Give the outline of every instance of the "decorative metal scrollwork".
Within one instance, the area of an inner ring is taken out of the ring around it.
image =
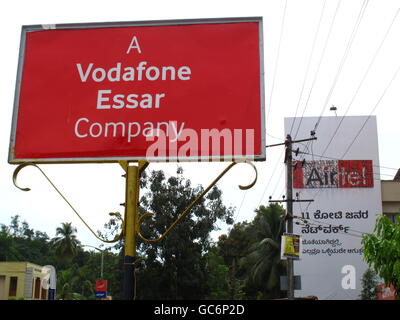
[[[186,217],[190,212],[190,211],[205,195],[228,171],[234,166],[239,163],[246,163],[250,165],[254,169],[255,173],[255,179],[248,185],[243,186],[239,185],[240,190],[247,190],[251,188],[255,185],[258,176],[256,167],[252,162],[246,161],[241,162],[233,162],[213,181],[182,213],[167,229],[159,238],[154,239],[150,239],[146,238],[141,234],[140,229],[140,225],[144,219],[155,214],[149,212],[145,213],[139,218],[138,223],[139,228],[138,235],[143,241],[147,242],[151,242],[151,243],[160,241],[168,235],[180,221]]]
[[[90,231],[96,238],[103,242],[110,243],[117,242],[123,237],[124,233],[124,220],[119,212],[113,212],[109,213],[110,216],[114,216],[121,220],[122,224],[122,229],[121,233],[111,240],[104,239],[98,236],[90,227],[77,211],[61,192],[54,184],[50,179],[38,165],[34,163],[25,163],[18,166],[15,170],[13,174],[13,184],[19,189],[23,191],[30,191],[30,188],[24,188],[20,187],[17,183],[17,177],[22,169],[28,166],[32,166],[38,169],[56,191],[63,199],[80,219]]]

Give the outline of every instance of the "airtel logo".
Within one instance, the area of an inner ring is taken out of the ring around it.
[[[293,169],[293,188],[352,188],[373,187],[374,185],[372,160],[318,160],[320,161],[296,162]]]

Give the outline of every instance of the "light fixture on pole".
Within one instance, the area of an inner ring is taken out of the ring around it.
[[[102,249],[89,245],[81,245],[84,247],[90,247],[95,249],[101,252],[101,274],[100,276],[102,280],[103,278],[103,273],[104,257],[104,251],[108,250],[110,248]]]
[[[337,106],[336,108],[333,104],[330,108],[330,111],[334,111],[335,112],[335,116],[337,116],[336,110],[337,112]]]

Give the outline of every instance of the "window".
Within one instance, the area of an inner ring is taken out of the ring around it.
[[[9,295],[9,297],[15,297],[17,293],[17,289],[18,277],[10,277]]]
[[[394,218],[400,214],[396,213],[384,213],[384,215],[386,215],[393,223],[397,223],[397,220]]]

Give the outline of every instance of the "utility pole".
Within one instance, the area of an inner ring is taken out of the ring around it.
[[[104,260],[104,251],[108,250],[110,248],[102,249],[89,245],[81,245],[84,247],[90,247],[95,249],[99,251],[100,253],[101,251],[101,266],[100,279],[104,280],[103,279]]]
[[[317,139],[312,133],[312,138],[297,140],[293,141],[289,133],[284,143],[277,144],[266,146],[271,147],[276,146],[285,145],[286,148],[285,153],[286,175],[286,200],[271,200],[268,202],[286,202],[286,229],[287,233],[293,233],[293,202],[310,202],[314,200],[301,200],[293,198],[293,146],[292,148],[293,143],[303,142]],[[294,262],[293,258],[287,257],[287,269],[288,285],[287,296],[289,300],[294,300]]]
[[[286,169],[286,174],[287,178],[286,185],[287,209],[286,215],[287,229],[287,233],[293,233],[293,188],[293,182],[292,175],[293,171],[292,142],[291,136],[288,134],[285,141],[286,149],[285,157]],[[293,259],[289,258],[287,260],[288,291],[288,299],[290,300],[294,299],[294,263]]]

